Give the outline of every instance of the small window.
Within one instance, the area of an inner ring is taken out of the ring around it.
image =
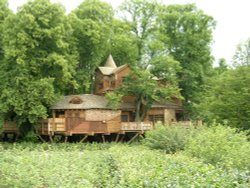
[[[68,102],[74,104],[79,104],[83,103],[83,100],[78,96],[74,97]]]
[[[128,115],[121,115],[121,121],[124,122],[128,122],[129,120]]]
[[[164,115],[162,114],[158,114],[156,115],[149,115],[149,121],[150,121],[154,123],[160,122],[164,123]]]
[[[100,88],[98,89],[103,89],[104,85],[103,87],[103,83],[99,83],[98,87]]]

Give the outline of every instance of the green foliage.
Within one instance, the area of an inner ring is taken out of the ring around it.
[[[110,54],[109,48],[110,42],[111,25],[113,20],[113,16],[114,12],[110,4],[103,2],[99,0],[85,0],[71,13],[69,17],[69,21],[73,28],[73,35],[74,37],[73,44],[77,50],[79,64],[75,71],[77,71],[76,80],[80,87],[74,92],[81,93],[88,93],[92,92],[94,72],[97,67],[104,59],[109,52]]]
[[[3,47],[3,34],[4,30],[3,26],[6,19],[8,15],[12,14],[11,13],[10,9],[8,7],[8,0],[0,0],[0,59],[0,63],[2,63],[1,61],[2,61],[4,56]]]
[[[132,35],[131,34],[132,26],[127,22],[122,20],[114,19],[113,22],[112,26],[113,30],[111,36],[110,46],[113,58],[116,60],[117,67],[118,66],[125,64],[127,64],[132,66],[136,65],[138,57],[138,53],[137,42],[136,36]]]
[[[187,112],[192,115],[193,108],[193,104],[200,102],[200,94],[203,90],[203,86],[206,80],[206,77],[210,75],[212,70],[212,58],[211,54],[212,32],[215,25],[215,22],[212,17],[207,15],[202,11],[197,8],[194,4],[189,4],[185,5],[175,5],[163,6],[161,11],[159,11],[159,18],[158,16],[159,27],[158,27],[162,37],[161,38],[166,46],[166,50],[174,59],[180,63],[181,70],[178,74],[178,79],[179,85],[181,89],[181,93],[185,100],[185,107],[187,108]]]
[[[105,97],[108,101],[108,106],[112,108],[112,109],[116,109],[120,106],[122,97],[122,95],[118,93],[114,92],[110,92],[106,94]]]
[[[230,126],[237,127],[243,129],[250,129],[250,107],[248,103],[250,96],[250,90],[249,86],[250,80],[250,74],[249,76],[250,66],[240,66],[236,68],[227,71],[222,74],[215,77],[211,79],[206,91],[202,97],[203,101],[201,104],[197,105],[197,108],[200,113],[200,116],[204,118],[205,120],[210,121],[214,119],[221,123],[227,121]]]
[[[82,144],[60,144],[54,145],[46,144],[36,145],[28,143],[24,144],[15,144],[6,146],[5,144],[0,144],[0,155],[1,153],[0,163],[1,167],[0,172],[1,175],[0,182],[1,187],[25,187],[28,185],[32,187],[85,187],[89,188],[96,187],[182,187],[249,187],[248,177],[245,173],[238,174],[231,172],[227,172],[220,168],[209,165],[183,155],[167,155],[162,152],[149,150],[140,146],[111,145],[105,149],[99,150],[90,150]],[[68,148],[67,150],[62,148]]]
[[[47,118],[47,108],[53,103],[57,96],[64,92],[70,86],[74,87],[75,84],[73,80],[74,71],[76,64],[75,58],[73,52],[68,48],[72,30],[66,22],[65,11],[61,5],[52,3],[48,0],[35,0],[29,2],[21,7],[16,14],[8,16],[4,23],[3,43],[4,55],[4,59],[0,66],[0,74],[1,82],[0,86],[1,92],[0,98],[1,114],[5,114],[5,119],[16,120],[19,126],[27,124],[36,125],[40,118]]]
[[[119,90],[117,91],[125,95],[135,96],[135,121],[142,121],[154,102],[162,100],[171,100],[171,96],[179,97],[179,90],[177,86],[173,83],[168,85],[162,79],[162,83],[159,84],[158,80],[157,79],[150,71],[151,70],[141,70],[137,68],[138,69],[133,69],[133,72],[128,76],[124,79],[123,87]],[[172,75],[173,78],[176,75]]]
[[[238,45],[236,49],[236,51],[233,58],[233,63],[234,67],[248,65],[250,65],[250,39],[247,40],[239,44]]]
[[[160,124],[161,125],[156,125],[156,129],[146,132],[146,137],[143,144],[150,148],[163,150],[167,153],[175,153],[181,150],[183,150],[189,138],[193,136],[197,130],[195,132],[195,129],[191,127],[187,128],[182,126],[175,125],[177,126],[164,126]]]
[[[237,130],[226,126],[219,125],[215,125],[211,127],[205,127],[194,137],[190,139],[186,145],[185,149],[185,153],[189,154],[190,156],[199,158],[205,162],[215,165],[221,166],[227,169],[250,170],[250,144],[247,140],[247,138],[245,134],[241,132],[237,132]]]

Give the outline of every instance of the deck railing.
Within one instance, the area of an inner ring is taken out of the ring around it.
[[[7,132],[11,133],[14,132],[12,133],[18,132],[18,128],[15,122],[5,122],[3,125],[2,130],[3,132]]]
[[[197,120],[195,121],[182,121],[172,122],[171,125],[179,125],[188,127],[191,126],[201,126],[202,125],[202,121],[201,120]]]
[[[43,134],[47,133],[45,134],[57,132],[62,132],[66,131],[65,118],[51,118],[43,120],[42,120],[40,132],[42,132]]]
[[[141,131],[152,130],[153,128],[153,124],[150,122],[139,122],[141,123],[137,122],[121,122],[121,130],[124,131]]]

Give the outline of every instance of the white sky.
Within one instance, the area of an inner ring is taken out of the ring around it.
[[[225,58],[229,64],[235,51],[237,44],[250,38],[250,25],[249,23],[250,13],[249,9],[250,5],[250,0],[232,0],[228,1],[216,0],[160,0],[164,3],[169,4],[179,4],[194,3],[207,14],[212,16],[217,22],[216,28],[214,32],[214,42],[212,47],[214,56],[216,61],[220,58]],[[63,4],[69,12],[80,4],[84,0],[50,0],[53,2],[59,2]],[[28,1],[26,0],[9,0],[10,9],[15,10],[19,6]],[[124,0],[103,0],[112,4],[115,9],[119,5]]]

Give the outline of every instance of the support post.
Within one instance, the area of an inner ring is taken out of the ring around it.
[[[55,116],[55,110],[53,110],[52,113],[53,117],[52,126],[52,131],[54,135],[55,129],[55,118],[56,114]]]
[[[54,141],[52,135],[50,133],[49,138],[51,143],[55,142]]]
[[[103,143],[105,143],[105,137],[102,133],[102,137],[101,135]]]
[[[120,142],[123,142],[125,135],[126,134],[123,134],[120,140]]]
[[[44,143],[45,143],[45,141],[42,137],[41,135],[37,134],[38,138]]]
[[[81,143],[85,141],[88,137],[88,135],[85,135],[80,141],[79,143]]]
[[[115,142],[118,142],[120,137],[120,134],[117,134],[116,137]]]
[[[128,142],[128,144],[132,143],[139,135],[139,133],[136,133]]]
[[[65,136],[64,138],[64,142],[65,144],[68,140],[68,136]]]

